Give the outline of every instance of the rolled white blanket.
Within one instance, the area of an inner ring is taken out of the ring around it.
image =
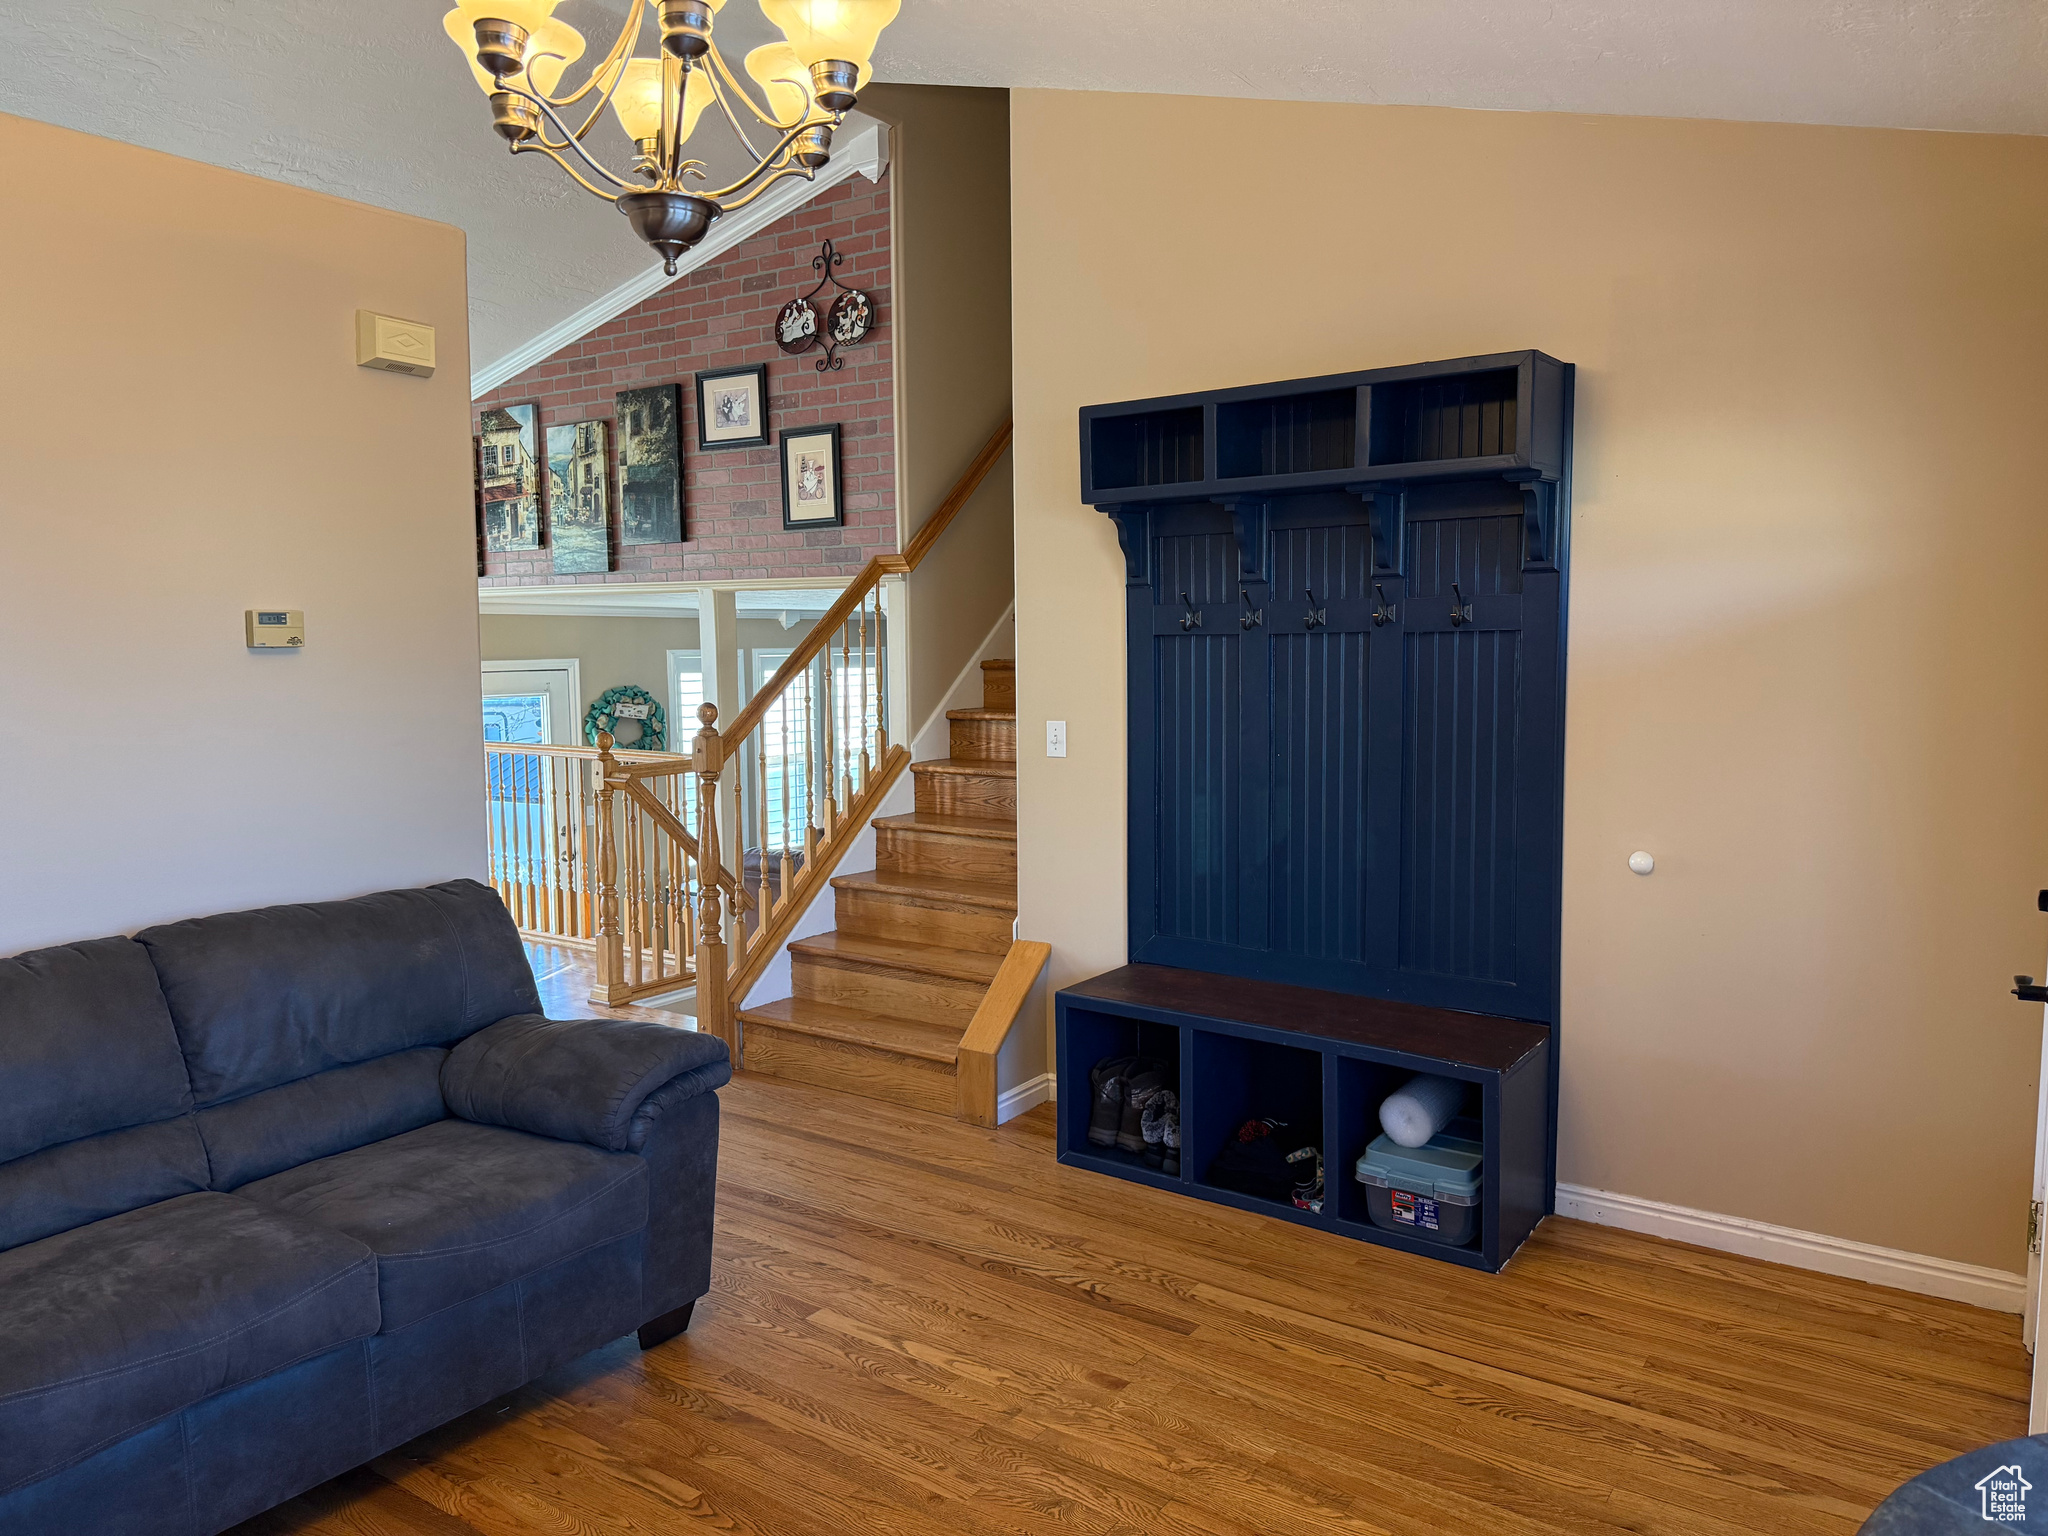
[[[1398,1145],[1409,1148],[1421,1147],[1431,1140],[1456,1114],[1463,1096],[1464,1085],[1461,1081],[1441,1076],[1418,1074],[1381,1102],[1379,1117],[1383,1130]]]

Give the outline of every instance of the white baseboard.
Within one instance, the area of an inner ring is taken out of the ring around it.
[[[1055,1098],[1055,1074],[1048,1072],[1026,1081],[1000,1094],[997,1103],[996,1123],[1001,1124]]]
[[[1554,1207],[1559,1215],[1769,1261],[2017,1314],[2025,1308],[2026,1276],[2018,1274],[1595,1189],[1559,1183]]]

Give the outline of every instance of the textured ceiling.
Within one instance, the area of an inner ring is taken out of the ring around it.
[[[1253,0],[907,0],[877,59],[877,76],[889,80],[1765,120],[2048,134],[2048,4],[2041,0]],[[314,6],[303,0],[0,0],[12,62],[0,79],[0,109],[456,224],[469,233],[473,363],[488,363],[646,268],[649,261],[620,218],[537,156],[512,160],[489,129],[487,106],[440,28],[441,0],[358,0]],[[564,0],[560,11],[601,48],[624,14],[624,0]],[[755,6],[732,0],[719,20],[721,39],[733,59],[768,34]],[[698,137],[723,146],[731,141],[709,120]]]
[[[2036,0],[1250,0],[905,0],[901,19],[886,33],[877,76],[890,80],[1635,115],[1673,116],[2032,134],[2048,133],[2048,4]]]

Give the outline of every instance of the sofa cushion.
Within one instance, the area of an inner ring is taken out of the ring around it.
[[[172,1020],[146,950],[132,939],[109,938],[44,949],[0,960],[0,1163],[86,1136],[181,1115],[191,1106],[191,1096]]]
[[[374,1334],[379,1324],[375,1258],[363,1245],[335,1231],[226,1194],[203,1191],[109,1218],[0,1254],[0,1493],[53,1471],[192,1403],[338,1345]]]
[[[194,1117],[211,1163],[213,1187],[227,1190],[308,1161],[384,1139],[441,1119],[446,1113],[439,1076],[448,1052],[441,1047],[423,1047],[334,1069],[199,1111]]]
[[[384,1332],[396,1329],[590,1247],[643,1230],[647,1219],[646,1165],[635,1156],[452,1118],[244,1185],[236,1196],[335,1229],[375,1251]]]
[[[341,1066],[424,1046],[447,1046],[508,1015],[540,1011],[537,992],[514,921],[493,889],[474,881],[460,880],[422,889],[389,891],[350,900],[275,907],[196,919],[144,930],[138,937],[153,959],[183,1051],[197,1105],[214,1105]]]
[[[150,1204],[212,1188],[207,1155],[191,1115],[82,1138],[0,1165],[0,1252]]]

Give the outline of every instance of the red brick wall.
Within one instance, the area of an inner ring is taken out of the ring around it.
[[[614,571],[558,577],[549,549],[488,553],[485,586],[854,575],[870,556],[896,548],[889,219],[890,184],[886,173],[879,184],[855,175],[733,249],[722,261],[701,267],[474,403],[475,415],[490,407],[537,401],[541,427],[613,415],[617,390],[673,381],[683,385],[684,542],[625,546],[618,542],[619,495],[615,446],[611,489]],[[696,371],[764,361],[768,363],[770,438],[789,428],[841,423],[844,528],[784,530],[778,447],[699,451],[694,375]],[[772,320],[781,306],[816,282],[810,263],[827,237],[844,257],[838,277],[873,296],[876,320],[866,340],[842,352],[843,369],[821,373],[814,366],[822,350],[786,357],[772,340]]]

